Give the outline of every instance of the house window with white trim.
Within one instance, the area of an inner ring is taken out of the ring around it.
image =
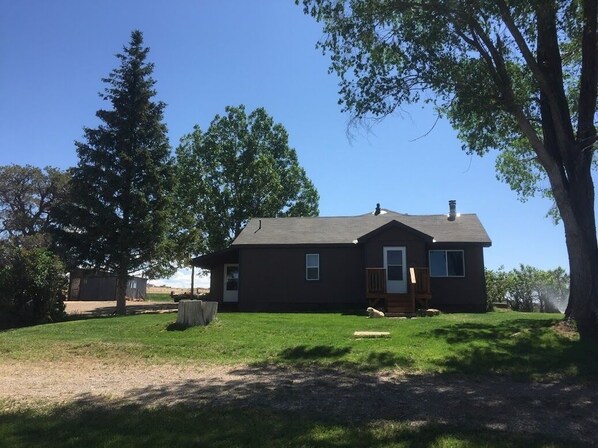
[[[319,280],[319,254],[306,254],[306,280],[310,281],[314,281]]]
[[[464,250],[429,250],[429,257],[430,277],[465,277],[464,262]]]

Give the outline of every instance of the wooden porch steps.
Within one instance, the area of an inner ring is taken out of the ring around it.
[[[410,294],[389,294],[386,299],[386,313],[391,314],[411,313],[414,311],[413,308],[412,298]]]
[[[403,294],[397,293],[388,293],[386,290],[386,269],[382,268],[366,268],[366,298],[368,299],[369,305],[377,309],[382,309],[388,315],[412,315],[419,308],[427,308],[429,302],[432,297],[430,285],[430,278],[428,268],[422,268],[410,267],[408,271],[408,292]]]

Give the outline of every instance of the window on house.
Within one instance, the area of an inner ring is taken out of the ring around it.
[[[319,280],[319,254],[306,254],[306,279],[311,281],[315,280]]]
[[[429,254],[430,277],[464,277],[464,250],[431,250]]]

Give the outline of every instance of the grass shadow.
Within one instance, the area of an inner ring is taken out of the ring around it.
[[[540,435],[528,436],[489,429],[476,429],[436,424],[410,425],[406,422],[381,422],[374,424],[352,424],[314,417],[306,413],[292,411],[283,413],[268,409],[203,406],[188,407],[183,405],[148,407],[133,405],[122,405],[115,401],[97,398],[43,409],[3,409],[0,402],[0,446],[15,448],[35,447],[44,448],[83,446],[90,448],[110,446],[145,447],[187,446],[222,447],[277,447],[300,446],[330,448],[402,446],[407,448],[484,446],[489,447],[572,447],[580,446],[570,440],[564,442]]]
[[[484,373],[488,372],[507,373],[525,378],[538,379],[563,376],[564,375],[593,377],[598,376],[598,348],[593,346],[558,335],[552,328],[560,320],[539,320],[522,318],[501,322],[496,324],[464,323],[454,324],[419,333],[418,337],[442,340],[451,345],[452,354],[435,362],[442,371],[465,373]]]
[[[385,369],[396,368],[400,368],[405,369],[413,365],[413,359],[396,354],[391,351],[372,351],[353,359],[347,359],[347,357],[352,351],[351,347],[338,347],[322,345],[314,346],[298,345],[298,346],[286,348],[279,353],[273,361],[259,362],[252,365],[266,366],[269,364],[277,364],[298,366],[317,365],[344,369],[362,372],[373,372]]]
[[[293,347],[287,348],[283,350],[278,354],[278,358],[288,361],[308,361],[339,358],[351,352],[351,347],[336,347],[323,345],[313,346],[300,345]]]
[[[192,328],[193,327],[188,327],[184,325],[177,322],[172,322],[166,326],[166,330],[170,332],[181,332],[187,330],[188,328]]]

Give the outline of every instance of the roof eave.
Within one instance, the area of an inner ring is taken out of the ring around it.
[[[359,237],[357,240],[359,243],[363,243],[372,237],[391,228],[396,227],[401,229],[406,230],[418,236],[424,240],[428,242],[434,242],[434,237],[418,230],[405,224],[393,219],[385,224]]]
[[[196,257],[192,258],[191,263],[192,266],[199,267],[204,269],[208,269],[212,266],[219,263],[220,260],[224,258],[228,255],[232,255],[234,252],[238,252],[238,247],[232,247],[231,247],[218,251],[206,254]]]

